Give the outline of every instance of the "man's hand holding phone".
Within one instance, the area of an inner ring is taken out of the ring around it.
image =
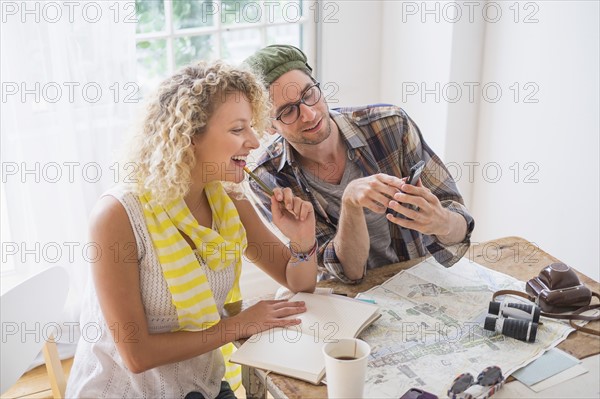
[[[443,236],[449,234],[450,230],[450,211],[443,208],[439,200],[428,188],[423,186],[420,180],[421,173],[424,169],[425,165],[425,161],[420,161],[413,166],[404,184],[400,185],[400,190],[393,197],[387,206],[397,214],[388,213],[386,216],[388,220],[405,228],[415,230],[428,235],[438,235]]]
[[[420,176],[425,166],[425,162],[421,160],[410,169],[408,177],[402,179],[401,185],[398,187],[399,189],[405,184],[415,185],[419,182]],[[401,214],[395,213],[392,209],[388,208],[387,213],[393,216],[401,218],[406,218]],[[405,205],[410,209],[417,209],[410,205]]]

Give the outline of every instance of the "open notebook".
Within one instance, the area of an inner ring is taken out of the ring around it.
[[[303,380],[317,385],[324,376],[325,364],[322,346],[326,343],[342,338],[356,337],[368,326],[380,317],[379,306],[336,295],[319,295],[304,293],[298,293],[288,300],[293,301],[305,301],[307,310],[304,314],[291,316],[303,320],[300,325],[287,328],[276,328],[251,336],[232,356],[230,361],[236,363],[271,371]]]

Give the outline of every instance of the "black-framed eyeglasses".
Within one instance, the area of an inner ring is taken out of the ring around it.
[[[316,83],[309,87],[303,92],[299,101],[286,105],[276,118],[272,118],[275,120],[279,120],[284,124],[289,125],[297,121],[300,115],[300,105],[303,104],[310,107],[315,105],[320,99],[322,94],[320,87],[320,83],[316,81]]]

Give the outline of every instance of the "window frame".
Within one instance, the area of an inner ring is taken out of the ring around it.
[[[174,40],[181,37],[207,36],[214,35],[215,39],[214,53],[217,59],[223,59],[221,44],[223,34],[227,32],[247,30],[258,30],[260,35],[261,48],[267,46],[267,28],[292,24],[302,26],[301,35],[299,39],[300,47],[305,53],[309,59],[313,59],[316,52],[318,25],[314,16],[319,14],[315,12],[320,6],[318,0],[299,0],[302,5],[303,15],[298,21],[290,22],[284,20],[271,22],[267,22],[264,0],[255,0],[261,6],[261,18],[259,22],[243,23],[237,23],[229,25],[224,25],[221,20],[222,8],[218,6],[215,14],[213,14],[214,25],[209,27],[174,29],[172,0],[161,0],[164,6],[165,26],[163,31],[135,34],[136,44],[140,42],[152,40],[166,40],[166,59],[167,76],[172,74],[178,68],[175,64]],[[211,0],[219,5],[221,0]]]

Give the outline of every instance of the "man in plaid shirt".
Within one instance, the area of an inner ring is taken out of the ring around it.
[[[468,249],[474,224],[454,181],[441,160],[425,142],[417,126],[400,107],[389,105],[377,105],[329,110],[317,82],[313,78],[305,55],[296,47],[285,45],[273,45],[260,50],[245,61],[266,81],[273,104],[272,123],[274,131],[280,135],[259,158],[254,173],[270,187],[279,186],[312,203],[316,213],[320,279],[336,278],[346,283],[359,283],[369,269],[430,254],[444,266],[449,267],[459,260]],[[426,163],[417,186],[405,184],[410,168],[421,160]],[[262,203],[265,216],[270,219],[270,197],[252,180],[251,188]]]

